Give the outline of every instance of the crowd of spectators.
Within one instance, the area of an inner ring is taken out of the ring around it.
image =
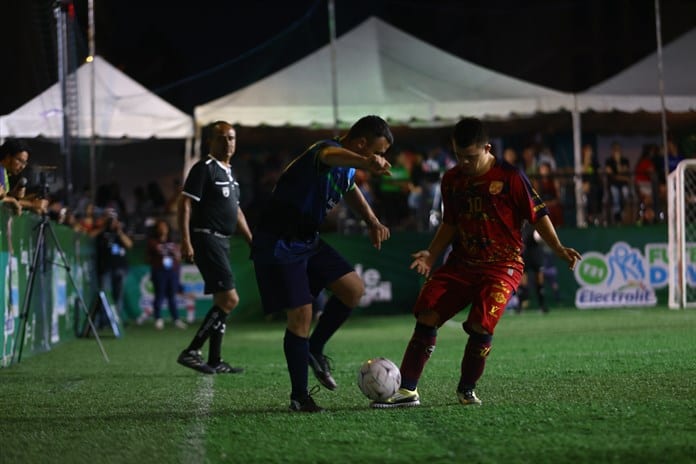
[[[539,144],[529,144],[522,147],[498,146],[502,158],[524,170],[535,188],[549,207],[553,223],[557,226],[598,226],[657,223],[666,221],[665,166],[671,172],[685,156],[680,153],[676,142],[670,138],[668,145],[668,162],[662,155],[661,146],[647,143],[635,165],[624,155],[620,143],[613,143],[607,153],[599,153],[591,143],[582,147],[581,171],[576,175],[571,167],[561,167],[550,148]],[[439,181],[444,172],[456,164],[448,147],[434,146],[422,150],[394,148],[387,154],[393,166],[391,177],[375,177],[363,172],[357,172],[356,183],[377,213],[392,230],[427,232],[435,229],[440,221],[440,202]],[[136,239],[144,239],[158,218],[167,221],[174,235],[179,234],[175,218],[176,200],[181,189],[181,181],[175,178],[163,187],[156,178],[134,188],[127,203],[117,182],[101,185],[93,195],[87,186],[73,198],[69,206],[62,201],[60,192],[50,193],[47,213],[51,219],[93,236],[101,230],[107,218],[104,212],[113,212],[123,221],[126,232]],[[232,161],[233,174],[240,185],[242,207],[247,213],[249,223],[253,227],[256,221],[256,213],[267,198],[283,168],[293,158],[290,152],[261,152],[241,151]],[[361,225],[347,208],[339,207],[330,216],[329,227],[348,233],[361,230]],[[582,195],[577,203],[575,179],[580,178]],[[577,223],[575,211],[582,207],[584,223]]]

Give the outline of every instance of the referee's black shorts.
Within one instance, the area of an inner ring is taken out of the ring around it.
[[[204,294],[212,294],[235,289],[235,282],[234,275],[231,268],[229,252],[230,248],[229,238],[221,237],[208,233],[197,232],[193,231],[191,234],[191,240],[194,251],[194,261],[198,268],[204,280]]]

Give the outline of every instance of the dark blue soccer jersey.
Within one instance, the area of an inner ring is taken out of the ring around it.
[[[355,187],[354,182],[355,168],[329,166],[322,163],[318,156],[321,150],[329,146],[341,146],[339,142],[334,140],[324,140],[316,143],[295,159],[285,168],[275,187],[259,222],[259,230],[286,238],[307,239],[314,236],[330,211],[339,203],[345,193]]]
[[[206,229],[226,235],[232,235],[236,229],[239,199],[239,186],[233,177],[229,168],[212,157],[209,157],[193,165],[186,179],[182,193],[192,199],[192,210],[189,224],[190,228]]]

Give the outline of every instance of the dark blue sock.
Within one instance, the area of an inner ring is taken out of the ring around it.
[[[291,394],[291,399],[299,400],[307,396],[308,392],[308,348],[309,344],[307,338],[297,336],[286,329],[284,339],[284,351],[291,382],[292,389]]]
[[[350,315],[353,310],[342,302],[333,294],[326,304],[324,310],[315,327],[309,340],[309,349],[312,354],[317,355],[323,354],[324,346],[335,332],[340,328]]]
[[[214,305],[207,314],[199,329],[196,333],[187,350],[200,350],[213,331],[213,328],[220,319],[224,320],[226,313],[220,308]]]

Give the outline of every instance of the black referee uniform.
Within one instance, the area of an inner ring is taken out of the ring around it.
[[[194,260],[203,278],[205,285],[204,293],[208,294],[235,289],[234,277],[229,260],[229,239],[236,229],[239,204],[239,185],[232,176],[231,169],[211,156],[194,164],[187,177],[182,193],[191,199],[191,215],[189,223],[191,242],[194,249]]]

